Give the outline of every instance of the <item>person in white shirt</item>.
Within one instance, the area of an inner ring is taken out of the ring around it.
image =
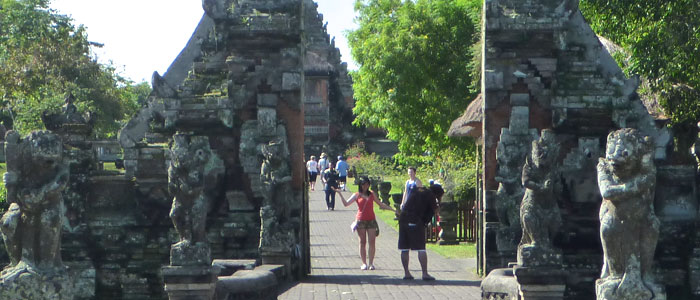
[[[317,177],[319,173],[319,165],[317,161],[316,162],[316,157],[312,155],[309,160],[306,164],[306,167],[309,174],[309,187],[313,192],[315,189],[315,185]]]
[[[329,168],[330,162],[328,158],[326,153],[322,153],[320,156],[319,165],[320,174],[322,174],[326,171],[325,170]]]

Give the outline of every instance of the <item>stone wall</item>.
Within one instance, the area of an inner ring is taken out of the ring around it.
[[[517,212],[522,193],[520,182],[522,168],[531,140],[543,129],[553,129],[561,146],[561,182],[563,188],[558,201],[564,223],[554,243],[564,251],[564,267],[568,272],[567,299],[591,299],[594,293],[593,284],[601,270],[602,250],[600,246],[598,212],[602,198],[597,187],[595,165],[603,154],[606,135],[613,130],[627,127],[636,128],[655,141],[655,158],[659,171],[655,205],[657,214],[662,221],[661,234],[656,254],[657,273],[669,289],[685,290],[677,295],[668,294],[670,299],[698,286],[688,278],[697,273],[698,252],[694,233],[697,207],[694,166],[671,165],[668,152],[671,133],[651,117],[642,104],[636,92],[638,81],[625,76],[581,15],[577,0],[540,1],[486,0],[484,6],[484,57],[483,65],[484,127],[484,233],[480,245],[483,255],[479,265],[484,274],[515,260],[515,248],[520,239],[517,224],[512,224],[508,216]],[[507,188],[514,181],[516,188]]]

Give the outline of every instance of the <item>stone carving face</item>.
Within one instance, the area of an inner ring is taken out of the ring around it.
[[[171,156],[173,167],[181,172],[181,176],[185,176],[179,179],[191,186],[198,186],[203,184],[203,178],[204,166],[210,158],[211,154],[208,143],[208,140],[198,139],[192,139],[189,143],[184,136],[178,136],[174,139],[174,143],[172,150],[173,158]]]
[[[558,145],[555,140],[553,134],[548,130],[543,130],[541,138],[532,142],[531,160],[534,165],[538,167],[543,167],[552,166],[557,158],[558,152]]]
[[[642,138],[635,134],[630,130],[620,130],[612,133],[608,136],[606,154],[605,159],[614,169],[622,175],[633,171],[639,168],[642,159],[651,159],[639,156],[649,147],[648,142],[648,138]]]

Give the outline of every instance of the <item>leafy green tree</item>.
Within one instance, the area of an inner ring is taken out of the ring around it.
[[[138,108],[137,100],[144,91],[143,86],[136,86],[130,81],[117,75],[113,66],[100,64],[91,55],[90,46],[100,46],[88,41],[84,26],[73,26],[71,18],[59,14],[48,7],[49,0],[0,0],[0,105],[6,118],[6,125],[22,132],[44,128],[39,118],[44,110],[58,111],[67,93],[72,93],[76,99],[76,105],[80,112],[91,111],[97,114],[96,134],[101,137],[107,137],[115,135],[122,122]]]
[[[478,85],[474,85],[475,71],[473,46],[478,40],[481,0],[356,0],[355,6],[359,28],[348,33],[348,37],[353,56],[359,66],[359,70],[353,73],[356,117],[355,124],[379,127],[387,130],[389,138],[398,141],[402,154],[418,154],[428,151],[435,153],[450,146],[465,148],[468,142],[463,139],[448,139],[446,134],[452,121],[461,114],[478,91]]]
[[[624,60],[623,69],[629,74],[638,74],[648,80],[649,88],[641,93],[659,97],[659,103],[668,117],[670,117],[674,128],[681,131],[691,130],[700,118],[700,67],[700,0],[649,0],[645,1],[631,0],[581,0],[580,5],[583,14],[596,32],[621,46],[629,57]]]

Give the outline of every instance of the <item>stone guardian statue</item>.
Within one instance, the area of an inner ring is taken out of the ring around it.
[[[177,132],[173,137],[173,142],[170,150],[171,156],[170,165],[168,169],[168,190],[174,197],[170,216],[181,240],[171,246],[171,266],[211,265],[210,250],[206,235],[206,218],[211,203],[218,193],[218,188],[224,172],[224,163],[210,148],[208,137],[204,136],[192,136]]]
[[[0,293],[3,299],[72,299],[73,291],[73,283],[69,279],[60,255],[63,198],[62,193],[69,180],[69,168],[63,157],[63,143],[58,136],[48,131],[36,131],[23,138],[15,131],[9,131],[6,136],[7,171],[3,178],[7,191],[7,200],[11,205],[0,221],[0,231],[10,258],[10,263],[0,274]]]
[[[552,240],[561,224],[561,217],[555,193],[557,185],[559,179],[557,161],[559,154],[559,147],[554,132],[548,129],[543,129],[539,139],[532,142],[531,154],[527,157],[522,173],[522,182],[526,190],[520,206],[520,218],[522,229],[522,237],[517,253],[518,265],[523,267],[556,266],[561,266],[561,252],[553,247]]]
[[[644,137],[635,129],[625,128],[610,133],[607,138],[607,146],[605,158],[600,158],[597,168],[599,188],[603,199],[599,212],[600,226],[600,234],[604,257],[604,263],[600,278],[596,282],[597,300],[633,300],[666,299],[662,287],[654,283],[651,277],[653,258],[659,234],[659,221],[654,213],[653,203],[656,179],[656,170],[653,159],[654,152],[653,144],[648,137]]]
[[[288,157],[288,153],[285,141],[272,141],[267,144],[262,145],[262,153],[264,158],[261,167],[260,177],[264,188],[265,194],[260,211],[261,223],[261,227],[259,249],[264,256],[267,252],[286,253],[290,252],[295,241],[292,228],[285,228],[289,223],[289,202],[293,201],[288,197],[292,194],[291,185],[291,170],[285,158]]]

